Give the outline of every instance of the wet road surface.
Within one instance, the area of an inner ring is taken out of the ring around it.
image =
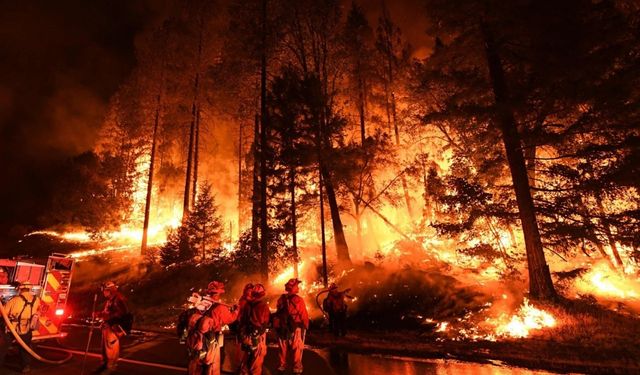
[[[479,374],[516,375],[548,374],[544,372],[491,364],[479,364],[448,360],[421,359],[348,353],[324,349],[305,349],[303,360],[306,375],[386,375],[399,374],[416,375],[420,374],[451,375]],[[115,374],[124,375],[145,375],[149,374],[170,375],[186,373],[186,356],[185,349],[172,335],[144,332],[136,332],[123,339],[122,359]],[[68,327],[69,336],[59,342],[45,342],[39,343],[36,351],[46,358],[58,359],[66,355],[58,349],[63,348],[74,353],[73,358],[63,365],[53,365],[41,363],[33,360],[31,374],[64,375],[81,374],[84,350],[88,336],[88,329],[81,327]],[[100,365],[100,331],[94,330],[91,348],[85,364],[85,374],[89,374]],[[225,343],[225,362],[223,368],[224,373],[234,373],[238,364],[237,346],[232,338],[228,338]],[[0,369],[0,374],[5,375],[19,374],[19,360],[16,352],[7,356],[5,367]],[[275,346],[270,346],[265,363],[265,374],[276,374],[277,362],[277,351]]]

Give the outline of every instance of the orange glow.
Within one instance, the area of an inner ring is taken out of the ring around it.
[[[525,297],[523,303],[516,313],[510,317],[506,323],[498,325],[495,331],[496,337],[525,338],[529,336],[531,331],[555,327],[557,323],[553,315],[530,304],[528,299]],[[504,318],[504,314],[500,319]]]

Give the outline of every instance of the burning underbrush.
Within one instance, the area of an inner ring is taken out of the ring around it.
[[[351,305],[351,326],[357,329],[388,331],[401,330],[411,330],[434,340],[485,340],[494,341],[505,338],[523,338],[543,334],[544,330],[555,329],[560,323],[547,308],[534,304],[516,290],[520,290],[518,281],[514,280],[509,287],[498,282],[487,285],[467,284],[447,273],[447,267],[435,265],[418,269],[409,267],[393,270],[370,264],[363,267],[356,268],[338,280],[340,287],[352,288],[351,293],[358,298]]]

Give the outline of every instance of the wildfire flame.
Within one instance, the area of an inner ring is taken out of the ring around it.
[[[496,337],[526,338],[530,335],[530,331],[539,329],[555,327],[557,323],[553,315],[530,304],[528,299],[525,297],[523,303],[516,314],[511,317],[506,324],[499,325],[495,331]]]
[[[577,279],[575,286],[578,293],[583,294],[590,294],[611,299],[640,299],[640,283],[627,277],[625,273],[619,273],[612,269],[605,263],[597,263],[588,272]]]

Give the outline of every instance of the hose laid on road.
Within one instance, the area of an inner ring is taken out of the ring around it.
[[[59,365],[65,363],[71,359],[73,355],[70,352],[67,357],[60,360],[52,360],[44,358],[35,352],[22,340],[20,336],[16,331],[5,310],[4,305],[0,300],[0,311],[6,325],[9,329],[18,344],[34,358],[39,361],[44,363],[51,364]]]

